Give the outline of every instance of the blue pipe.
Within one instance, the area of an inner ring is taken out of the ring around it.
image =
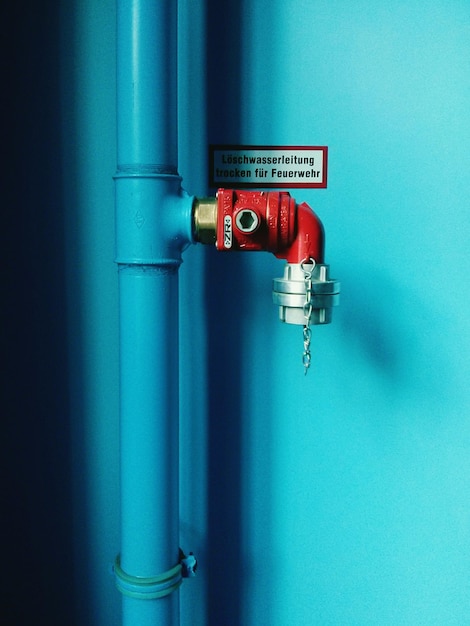
[[[117,7],[117,107],[118,161],[116,177],[116,241],[120,297],[121,552],[115,568],[117,585],[123,595],[123,626],[173,625],[179,623],[179,600],[177,588],[179,584],[178,395],[178,273],[182,251],[192,240],[192,198],[183,192],[177,171],[176,48],[176,2],[167,0],[119,0]]]

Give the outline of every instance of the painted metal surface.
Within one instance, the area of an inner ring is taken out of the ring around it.
[[[159,575],[175,566],[179,561],[178,470],[178,307],[178,289],[177,272],[175,268],[136,265],[120,268],[121,391],[121,564],[124,571],[131,576],[151,577]],[[123,624],[178,623],[178,592],[158,600],[138,600],[123,596]]]
[[[155,598],[154,585],[143,584],[175,569],[179,561],[179,514],[178,291],[178,271],[182,251],[191,239],[191,199],[181,192],[177,166],[176,110],[176,2],[124,0],[118,3],[117,72],[117,105],[118,163],[116,177],[116,253],[119,266],[120,318],[121,547],[118,584],[123,593],[123,625],[128,626],[150,626],[179,623],[179,591],[174,590],[163,598]]]

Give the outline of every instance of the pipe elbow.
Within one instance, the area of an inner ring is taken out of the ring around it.
[[[324,242],[325,238],[323,225],[319,218],[307,203],[297,204],[296,218],[295,222],[296,226],[295,236],[290,245],[276,253],[275,256],[282,259],[286,259],[288,263],[297,264],[313,259],[318,264],[324,263]]]

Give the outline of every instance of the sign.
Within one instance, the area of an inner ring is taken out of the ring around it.
[[[211,187],[219,187],[238,188],[243,187],[266,188],[327,188],[327,158],[328,148],[324,146],[262,146],[232,145],[210,145],[209,150],[209,183]]]

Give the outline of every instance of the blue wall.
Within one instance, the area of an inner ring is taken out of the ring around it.
[[[207,305],[186,311],[183,346],[188,390],[197,388],[182,416],[197,437],[186,471],[204,465],[209,476],[205,490],[196,480],[187,486],[190,504],[182,520],[190,526],[199,496],[207,517],[197,508],[193,544],[202,544],[206,570],[196,584],[205,590],[207,623],[254,624],[468,624],[470,435],[468,378],[470,329],[467,312],[469,258],[466,242],[469,236],[468,137],[470,129],[470,6],[465,2],[257,2],[209,4],[207,72],[192,67],[204,89],[183,91],[181,172],[196,194],[204,191],[204,177],[193,170],[193,161],[204,157],[207,143],[329,145],[329,189],[298,192],[323,218],[327,236],[327,260],[342,283],[342,300],[331,327],[314,329],[312,370],[305,379],[301,368],[301,330],[280,325],[270,300],[271,278],[281,275],[282,263],[266,255],[224,258],[204,251],[204,277],[193,277],[202,262],[199,248],[190,251],[182,271],[184,294],[201,281]],[[190,374],[197,359],[190,338],[201,334],[201,323],[209,339],[202,352],[207,374],[197,372],[197,386]],[[203,129],[198,122],[204,96],[207,100],[208,119]],[[206,455],[198,460],[197,442]]]
[[[329,145],[329,189],[297,191],[295,197],[310,203],[325,223],[327,261],[342,284],[342,297],[331,326],[313,329],[313,368],[303,377],[301,329],[281,325],[271,301],[271,280],[281,274],[284,263],[267,254],[225,254],[197,245],[187,251],[181,273],[181,545],[200,557],[198,577],[181,588],[183,625],[276,626],[302,623],[326,625],[454,625],[469,624],[470,481],[469,282],[470,195],[468,187],[470,112],[470,5],[464,1],[401,2],[274,0],[198,4],[180,0],[180,170],[189,193],[208,195],[206,153],[208,143]],[[9,173],[3,207],[4,262],[3,339],[8,356],[3,381],[5,414],[2,420],[2,493],[8,504],[3,520],[2,615],[13,625],[48,619],[48,624],[111,625],[119,623],[120,604],[110,566],[119,549],[117,280],[114,263],[113,182],[115,163],[115,12],[114,1],[69,3],[31,3],[30,12],[12,8],[5,22],[14,36],[7,47]],[[31,597],[25,603],[19,578],[29,587]]]

